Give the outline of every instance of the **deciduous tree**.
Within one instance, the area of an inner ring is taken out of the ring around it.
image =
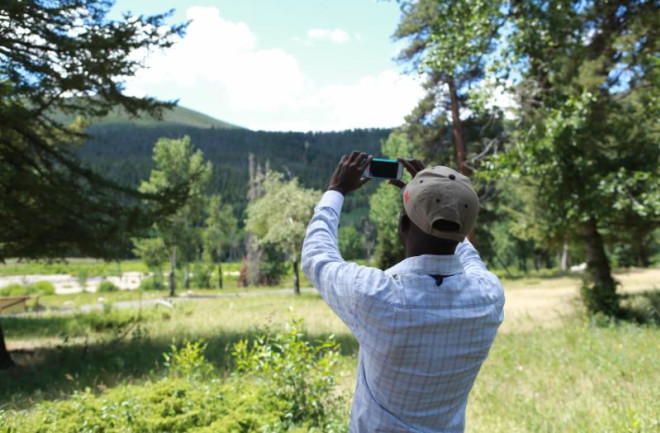
[[[516,88],[521,108],[513,145],[496,160],[495,169],[507,175],[532,180],[537,186],[536,198],[543,216],[538,224],[547,230],[558,232],[573,229],[584,248],[591,282],[582,289],[588,311],[614,315],[620,314],[616,283],[613,279],[602,233],[614,230],[628,230],[631,234],[635,232],[634,224],[657,225],[659,147],[657,124],[659,108],[657,73],[660,15],[657,3],[649,1],[556,2],[514,1],[508,7],[510,20],[515,29],[508,37],[510,51],[506,68],[517,68],[522,78]]]
[[[299,259],[300,251],[308,223],[312,215],[313,207],[319,199],[319,193],[314,190],[302,188],[296,178],[284,182],[282,174],[270,171],[266,173],[263,184],[264,195],[248,206],[246,229],[254,234],[259,243],[273,245],[285,252],[292,263],[294,279],[294,290],[296,294],[300,294],[299,272]]]
[[[451,100],[452,86],[446,79],[465,73],[469,82],[486,71],[491,81],[504,77],[512,78],[520,109],[512,133],[514,140],[507,153],[493,159],[492,171],[534,185],[541,230],[564,236],[570,232],[575,233],[585,249],[591,282],[583,291],[588,310],[613,315],[620,313],[616,288],[605,249],[603,233],[628,227],[629,232],[642,237],[657,225],[658,144],[658,54],[660,15],[657,2],[644,0],[583,2],[571,0],[507,0],[487,2],[458,0],[402,2],[404,15],[396,36],[410,37],[411,42],[402,55],[427,67],[429,79],[445,80]],[[490,69],[484,69],[483,57],[493,52]],[[644,233],[634,230],[638,225],[645,227]],[[452,118],[456,112],[452,101]]]
[[[154,147],[153,158],[156,166],[151,172],[149,180],[144,182],[140,186],[140,191],[146,193],[157,194],[169,189],[174,185],[185,183],[190,185],[188,194],[182,205],[175,213],[160,218],[156,221],[155,228],[169,250],[171,266],[169,278],[170,296],[174,296],[176,291],[175,272],[177,264],[177,255],[182,252],[186,260],[185,254],[194,249],[197,238],[197,232],[203,224],[203,210],[205,202],[205,193],[212,171],[212,166],[209,161],[205,161],[202,152],[194,149],[189,137],[179,139],[161,138]]]

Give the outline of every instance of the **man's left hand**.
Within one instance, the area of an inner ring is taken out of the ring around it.
[[[424,170],[424,164],[420,161],[416,159],[412,159],[396,158],[406,169],[410,174],[413,179],[420,171]],[[391,180],[387,182],[401,189],[407,185],[403,181],[399,180]]]
[[[334,190],[339,192],[345,196],[349,193],[359,188],[370,180],[361,176],[373,157],[364,152],[353,151],[350,156],[344,155],[334,172],[327,190]]]

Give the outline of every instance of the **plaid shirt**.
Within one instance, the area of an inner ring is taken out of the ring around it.
[[[463,432],[467,399],[480,368],[487,356],[503,317],[504,293],[498,278],[486,269],[469,240],[460,243],[454,255],[426,255],[408,258],[386,271],[345,262],[340,255],[337,242],[338,223],[344,197],[339,192],[327,191],[320,201],[308,228],[302,251],[302,269],[332,309],[350,329],[360,344],[357,385],[351,415],[350,432]],[[432,275],[443,275],[444,280],[439,287]]]

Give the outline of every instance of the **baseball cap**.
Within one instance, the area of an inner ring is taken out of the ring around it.
[[[473,229],[476,223],[479,207],[479,200],[468,177],[446,166],[436,166],[421,171],[406,185],[403,197],[403,202],[406,213],[414,224],[427,234],[440,238],[462,241]],[[456,225],[457,229],[452,231],[450,226]]]

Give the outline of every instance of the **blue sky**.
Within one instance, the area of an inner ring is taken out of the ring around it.
[[[419,77],[403,73],[405,66],[393,61],[400,47],[391,37],[401,16],[395,1],[350,0],[185,0],[168,2],[149,0],[117,0],[112,15],[128,11],[138,14],[152,14],[175,8],[171,22],[191,21],[186,36],[172,48],[164,52],[140,53],[147,67],[127,82],[127,91],[139,95],[147,94],[162,99],[179,99],[181,105],[231,123],[257,130],[275,130],[314,131],[372,127],[394,127],[400,125],[422,95]]]

